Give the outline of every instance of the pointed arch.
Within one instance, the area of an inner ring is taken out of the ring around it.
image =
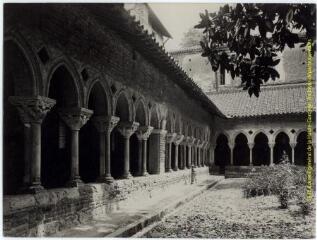
[[[150,111],[150,126],[152,126],[156,129],[159,129],[160,127],[160,121],[158,109],[156,105],[154,107],[153,105]]]
[[[56,71],[62,68],[67,72],[72,80],[72,84],[75,90],[76,97],[77,107],[84,106],[83,98],[84,99],[84,92],[82,83],[80,79],[81,79],[80,75],[77,71],[75,66],[69,60],[64,57],[60,57],[53,62],[48,73],[46,82],[45,95],[49,97],[49,92],[52,85],[52,80]],[[70,95],[73,93],[69,93],[66,95]]]
[[[134,117],[135,121],[139,123],[141,127],[142,126],[146,126],[149,125],[148,108],[147,110],[146,105],[144,99],[140,97],[136,102],[134,106]]]
[[[270,163],[270,149],[268,143],[269,143],[269,139],[267,135],[266,135],[264,131],[257,131],[255,137],[254,135],[253,143],[254,141],[254,146],[252,151],[253,165],[257,166],[264,165],[269,165]]]
[[[85,107],[88,108],[89,108],[89,102],[92,95],[98,96],[98,97],[102,99],[97,100],[97,102],[102,101],[103,104],[105,108],[105,114],[107,115],[111,115],[113,111],[112,108],[112,99],[110,91],[108,86],[103,80],[102,82],[99,78],[95,78],[89,85],[87,91],[87,96],[85,102]],[[96,114],[96,112],[93,113]]]
[[[132,113],[131,102],[126,92],[127,91],[121,90],[116,96],[114,103],[114,115],[120,118],[120,121],[131,121],[132,119]]]
[[[34,52],[31,45],[30,45],[21,33],[15,30],[12,30],[6,33],[5,32],[4,41],[4,64],[5,64],[7,60],[5,58],[6,44],[11,42],[12,43],[16,45],[23,55],[26,60],[26,61],[29,66],[32,77],[31,87],[32,91],[32,95],[43,95],[43,80],[40,66],[40,62],[38,60],[37,56]]]

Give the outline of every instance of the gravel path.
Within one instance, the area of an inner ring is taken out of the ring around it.
[[[305,218],[298,214],[298,207],[292,204],[288,210],[280,209],[277,197],[273,196],[262,196],[254,198],[245,199],[242,195],[241,185],[244,179],[225,179],[215,187],[186,204],[168,217],[146,234],[144,237],[153,237],[157,238],[161,237],[170,238],[276,238],[313,238],[314,234],[314,213]]]

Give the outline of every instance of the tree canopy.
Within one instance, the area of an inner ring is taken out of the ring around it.
[[[260,86],[271,78],[273,80],[279,78],[279,74],[274,67],[281,61],[276,53],[284,51],[285,45],[293,49],[298,42],[304,47],[310,41],[314,53],[316,46],[315,40],[316,36],[316,8],[315,4],[257,4],[247,3],[241,4],[239,3],[233,6],[227,4],[220,8],[218,12],[210,13],[206,10],[200,14],[201,21],[194,28],[202,29],[205,37],[200,43],[203,51],[202,56],[207,57],[212,67],[213,71],[230,72],[232,78],[240,77],[242,84],[244,90],[248,90],[249,95],[259,97]]]

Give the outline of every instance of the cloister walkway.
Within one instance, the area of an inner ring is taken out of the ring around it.
[[[210,187],[223,180],[223,176],[215,176],[208,175],[204,176],[199,176],[197,183],[191,185],[188,178],[165,189],[152,192],[143,193],[129,199],[116,206],[114,211],[106,216],[99,217],[86,224],[81,224],[75,227],[65,230],[53,235],[55,237],[124,237],[131,236],[153,222],[160,220],[162,217],[171,212],[176,208],[192,199]]]

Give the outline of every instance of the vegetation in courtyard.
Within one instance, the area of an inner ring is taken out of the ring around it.
[[[204,40],[200,42],[203,51],[202,56],[207,57],[214,71],[220,70],[221,74],[226,71],[231,73],[232,78],[240,77],[244,90],[248,90],[250,97],[253,94],[258,97],[260,90],[260,85],[269,80],[279,78],[279,74],[274,67],[279,63],[278,52],[282,52],[286,46],[293,49],[297,43],[301,43],[301,46],[305,46],[311,40],[314,53],[316,45],[315,41],[316,29],[316,6],[313,4],[265,4],[259,3],[255,4],[247,3],[241,4],[239,3],[234,6],[226,4],[217,13],[209,13],[206,9],[205,13],[200,13],[201,21],[195,28],[204,30]]]
[[[261,195],[274,195],[278,196],[281,208],[288,208],[291,200],[300,207],[302,214],[306,215],[310,213],[313,209],[313,202],[306,201],[306,182],[307,184],[305,168],[292,165],[288,162],[284,162],[279,164],[270,166],[264,166],[256,172],[254,170],[249,174],[248,179],[244,184],[243,189],[245,197],[253,197]]]

